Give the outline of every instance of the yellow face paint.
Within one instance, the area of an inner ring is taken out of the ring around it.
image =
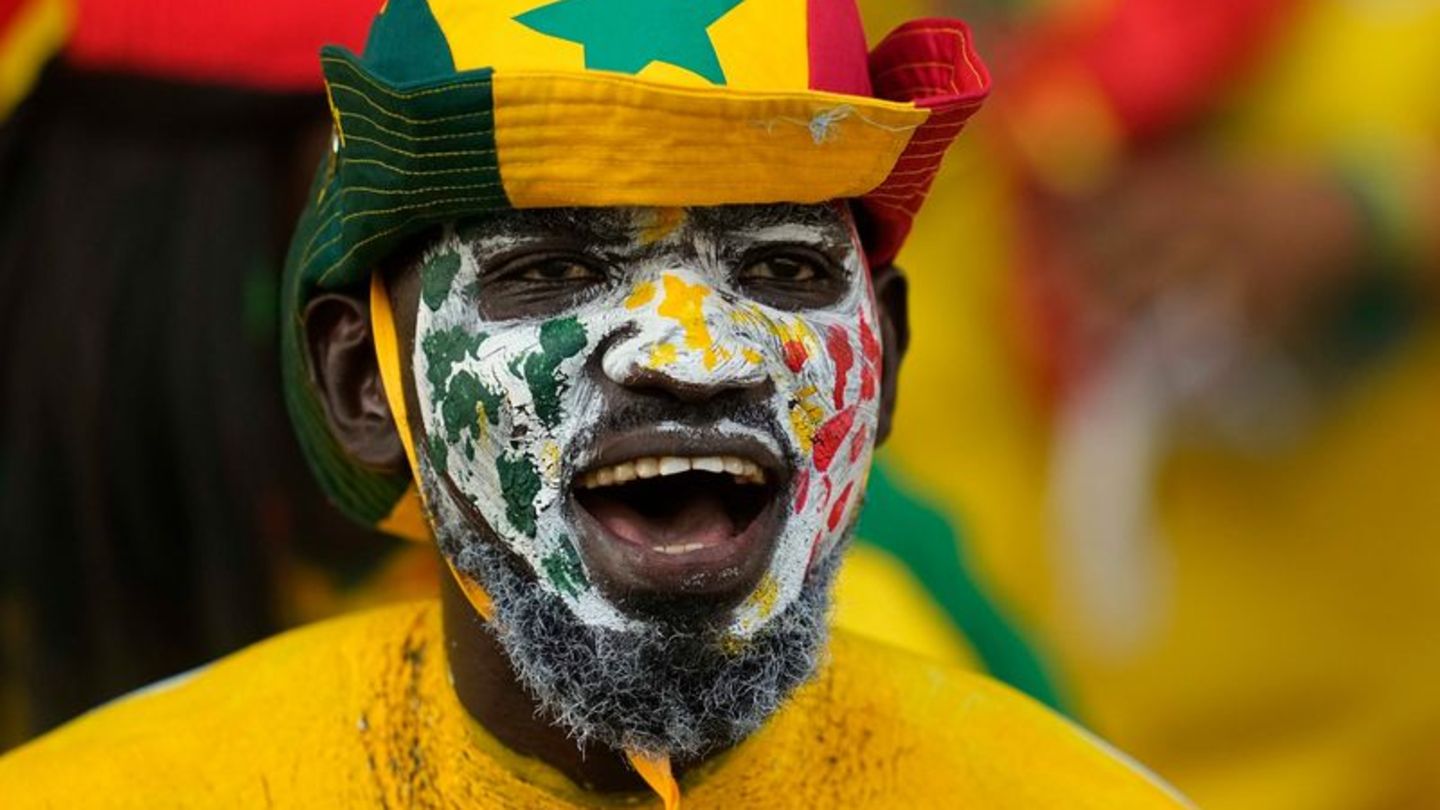
[[[653,282],[649,281],[643,281],[636,284],[631,293],[625,301],[625,308],[632,310],[637,309],[646,305],[654,298],[655,292],[655,286]]]
[[[678,358],[678,353],[674,344],[668,343],[663,343],[655,347],[651,352],[649,359],[649,364],[651,368],[661,368],[673,364]]]
[[[685,344],[688,349],[704,351],[703,363],[706,370],[712,370],[720,359],[713,344],[713,340],[704,316],[703,302],[713,291],[703,284],[689,284],[677,276],[668,273],[663,275],[665,298],[657,309],[657,314],[674,320],[683,328]]]
[[[773,611],[778,594],[778,584],[773,575],[767,574],[747,600],[756,610],[756,615],[761,619],[767,618]]]

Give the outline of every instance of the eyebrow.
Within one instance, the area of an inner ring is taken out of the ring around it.
[[[462,225],[462,230],[481,238],[507,235],[543,237],[547,235],[561,235],[575,237],[601,246],[621,248],[632,243],[636,234],[632,208],[554,208],[507,211]],[[813,231],[814,240],[823,242],[849,239],[841,220],[828,204],[773,203],[692,208],[690,214],[693,227],[715,236],[754,235],[762,241],[769,239],[761,232],[800,229]]]
[[[632,221],[627,209],[569,208],[511,210],[461,223],[461,231],[469,242],[476,237],[522,236],[541,238],[548,236],[570,236],[607,246],[623,246],[632,240]]]
[[[831,231],[840,224],[831,206],[823,204],[774,203],[770,204],[741,205],[692,209],[692,217],[698,226],[712,232],[734,232],[746,230],[757,230],[787,226],[802,226]]]

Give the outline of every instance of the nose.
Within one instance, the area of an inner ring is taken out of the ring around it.
[[[699,402],[723,396],[762,390],[769,384],[758,346],[753,346],[734,329],[733,304],[702,281],[682,273],[664,273],[657,281],[640,283],[626,304],[634,313],[630,332],[611,346],[602,359],[604,374],[615,383],[636,393],[662,394],[684,402]]]
[[[682,402],[697,403],[715,399],[721,396],[760,390],[765,387],[766,380],[763,374],[750,373],[742,374],[708,375],[702,379],[690,375],[674,373],[668,370],[632,365],[619,378],[611,376],[617,383],[637,393],[662,394]]]

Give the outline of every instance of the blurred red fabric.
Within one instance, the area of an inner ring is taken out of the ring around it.
[[[317,55],[320,46],[333,43],[359,49],[381,0],[206,0],[186,2],[179,0],[75,0],[75,26],[64,52],[67,62],[86,70],[123,72],[200,83],[215,83],[274,91],[317,91],[323,88]],[[0,21],[24,0],[0,0]]]

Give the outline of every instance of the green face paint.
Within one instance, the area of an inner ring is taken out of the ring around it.
[[[585,346],[585,330],[575,317],[547,321],[540,329],[540,351],[527,357],[523,365],[523,373],[534,399],[536,414],[547,427],[555,427],[559,421],[561,408],[560,396],[564,383],[556,373],[561,362],[578,354]]]
[[[608,386],[628,386],[645,375],[663,377],[698,388],[769,392],[751,404],[746,424],[724,417],[706,429],[763,443],[796,465],[786,502],[793,509],[779,529],[761,588],[738,608],[728,629],[741,638],[757,630],[798,596],[808,565],[842,539],[861,495],[878,419],[879,360],[873,300],[852,229],[838,207],[753,231],[704,232],[683,220],[657,237],[646,237],[654,217],[631,211],[573,212],[546,219],[536,213],[534,233],[500,224],[467,228],[463,239],[449,229],[434,255],[421,263],[422,303],[417,312],[414,372],[431,468],[448,478],[445,497],[463,498],[500,541],[528,564],[540,586],[558,595],[582,622],[617,629],[634,622],[600,592],[575,541],[585,529],[572,523],[568,487],[595,457],[594,426],[605,423]],[[818,245],[848,257],[836,295],[815,308],[787,310],[764,305],[736,282],[736,260],[770,245]],[[541,257],[553,252],[556,231],[588,216],[596,232],[633,231],[630,243],[618,238],[593,247],[591,259],[612,269],[613,275],[570,286],[565,273],[525,262],[527,244]],[[556,300],[546,317],[488,318],[479,296],[487,289],[508,290],[518,299]],[[572,300],[555,296],[556,289],[583,289]]]
[[[572,544],[566,543],[558,551],[547,556],[542,563],[542,567],[549,582],[559,591],[573,598],[578,595],[588,585],[582,564]]]
[[[463,371],[453,376],[450,381],[441,410],[447,440],[452,443],[460,443],[463,431],[477,429],[484,387],[471,372]]]
[[[454,364],[475,354],[485,339],[485,334],[475,335],[461,328],[453,328],[427,334],[420,343],[428,364],[427,378],[432,386],[439,387],[444,386],[450,377]]]
[[[454,279],[461,268],[462,260],[458,253],[452,252],[435,256],[428,261],[422,271],[422,298],[425,304],[432,312],[438,310],[450,294]]]
[[[507,454],[495,460],[506,508],[506,514],[511,524],[529,537],[534,537],[536,532],[536,513],[534,499],[541,489],[540,477],[534,463],[525,455],[516,456]]]

